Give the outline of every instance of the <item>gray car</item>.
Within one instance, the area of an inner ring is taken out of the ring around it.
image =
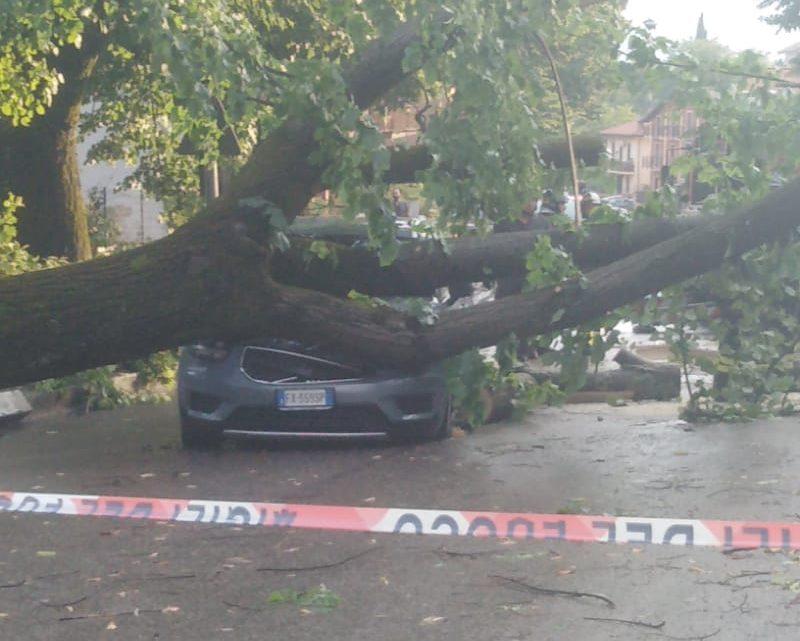
[[[396,440],[440,439],[450,436],[450,403],[443,374],[438,367],[414,376],[383,370],[368,370],[352,364],[333,352],[294,341],[266,339],[233,346],[216,343],[203,343],[182,349],[178,374],[178,394],[183,446],[189,448],[215,446],[227,436],[338,438],[386,437]]]

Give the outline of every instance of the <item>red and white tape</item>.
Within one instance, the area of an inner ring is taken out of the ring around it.
[[[800,549],[800,523],[597,516],[364,507],[152,498],[10,492],[0,492],[0,513],[31,513],[61,515],[107,517],[244,526],[284,527],[378,533],[402,533],[583,542],[654,544],[732,548]]]

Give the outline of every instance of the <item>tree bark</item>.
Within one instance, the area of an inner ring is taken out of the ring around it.
[[[19,241],[37,256],[63,256],[75,261],[91,258],[86,211],[81,188],[77,148],[78,128],[81,107],[85,99],[87,87],[97,63],[103,37],[98,33],[88,32],[80,50],[66,44],[52,64],[63,76],[63,83],[46,113],[26,127],[12,127],[8,122],[0,122],[0,185],[4,191],[10,191],[23,198],[24,206],[17,212]]]
[[[641,220],[627,225],[603,225],[589,226],[589,235],[585,237],[572,231],[543,232],[539,231],[497,233],[484,238],[474,236],[451,240],[446,249],[437,241],[428,240],[403,242],[397,259],[390,266],[382,267],[375,253],[364,247],[350,247],[332,243],[331,248],[335,253],[335,270],[330,259],[319,259],[308,252],[312,240],[307,237],[295,238],[290,249],[273,257],[272,273],[279,282],[344,296],[352,290],[375,296],[429,296],[439,287],[468,282],[475,282],[525,274],[527,255],[540,235],[549,234],[553,245],[562,247],[571,254],[575,264],[583,270],[595,269],[699,226],[712,219],[704,216],[694,218]],[[304,228],[303,234],[316,238],[328,235],[344,240],[349,233],[356,237],[360,227],[345,224],[328,227],[314,225]]]

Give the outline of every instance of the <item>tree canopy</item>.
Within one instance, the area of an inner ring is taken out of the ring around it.
[[[126,159],[134,165],[132,177],[165,203],[174,233],[165,239],[108,257],[0,279],[1,384],[12,384],[113,362],[210,336],[237,341],[263,332],[341,344],[359,358],[411,369],[485,345],[500,344],[495,372],[506,375],[515,334],[549,346],[558,335],[561,366],[579,375],[614,342],[615,309],[743,255],[750,266],[769,254],[747,253],[793,231],[795,187],[770,195],[773,184],[796,173],[797,96],[761,58],[751,53],[710,60],[702,42],[687,48],[654,36],[650,28],[629,29],[621,17],[622,1],[476,0],[450,4],[420,0],[266,2],[239,0],[32,3],[15,0],[3,16],[0,60],[0,136],[8,149],[44,149],[20,169],[17,155],[7,153],[0,168],[0,185],[23,199],[8,201],[19,213],[21,239],[36,254],[43,247],[83,259],[74,144],[78,129],[106,132],[91,154],[98,159]],[[676,194],[670,186],[651,196],[632,223],[600,218],[585,231],[516,238],[486,237],[494,222],[513,217],[554,178],[550,149],[563,124],[552,67],[557,67],[574,129],[590,131],[608,107],[610,90],[625,79],[645,82],[648,93],[696,109],[703,121],[690,153],[672,167],[676,175],[694,173],[717,194],[705,204],[709,214],[729,212],[731,216],[674,223]],[[424,295],[430,287],[527,273],[527,292],[472,309],[451,311],[437,319],[400,313],[356,292]],[[365,251],[291,237],[288,226],[324,187],[333,191],[346,217],[365,216],[371,246]],[[399,248],[387,210],[387,186],[401,176],[417,181],[434,214],[428,231],[436,241]],[[390,147],[373,119],[378,110],[405,102],[421,108],[420,152]],[[226,192],[206,208],[197,196],[196,170],[223,154],[237,170]],[[785,369],[795,328],[791,325],[766,359]],[[486,368],[473,351],[456,364],[485,381]],[[790,269],[769,286],[775,296],[795,290]],[[687,343],[682,330],[694,321],[673,325],[675,345]],[[781,369],[769,394],[786,391]],[[432,271],[424,279],[414,275],[421,263]],[[474,226],[474,238],[455,239]],[[750,315],[751,327],[766,320]]]

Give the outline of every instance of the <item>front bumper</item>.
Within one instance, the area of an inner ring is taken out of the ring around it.
[[[443,421],[448,405],[444,378],[435,372],[414,376],[383,376],[368,379],[306,383],[273,384],[254,381],[242,372],[236,354],[221,363],[208,362],[187,356],[182,357],[178,378],[178,397],[181,414],[192,422],[217,427],[226,434],[237,436],[264,436],[275,437],[298,436],[339,438],[380,436],[406,429],[435,428]],[[279,409],[275,403],[278,389],[333,389],[334,405],[328,409]]]

